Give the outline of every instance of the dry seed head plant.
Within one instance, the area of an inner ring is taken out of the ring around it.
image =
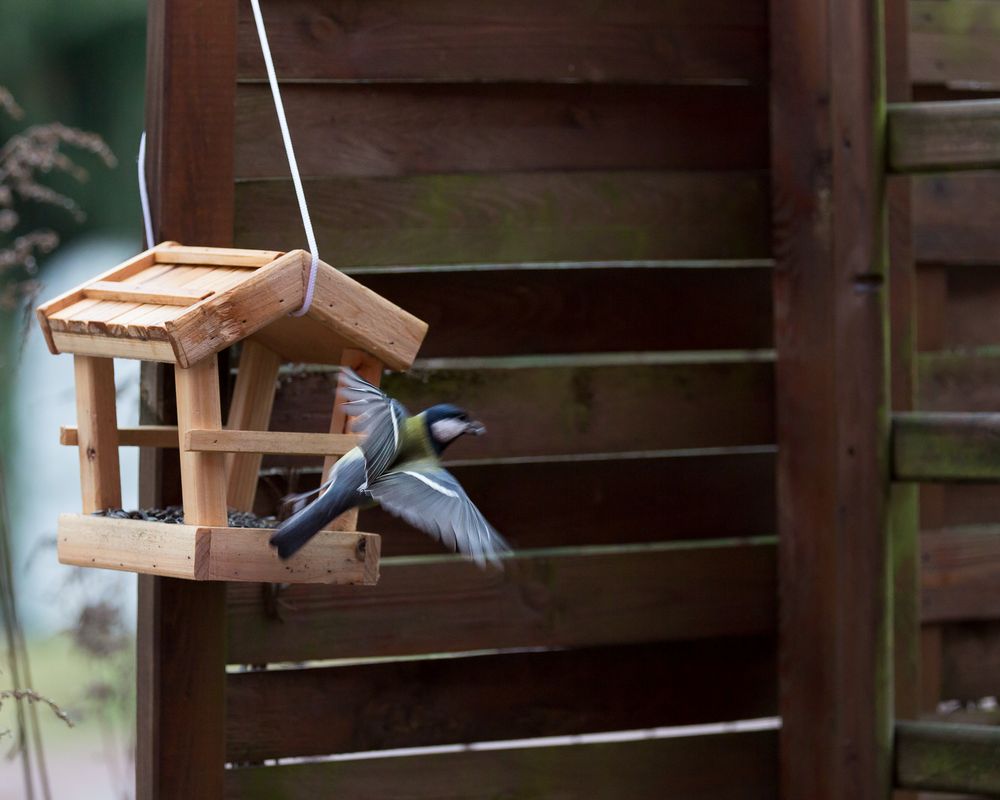
[[[82,210],[73,199],[43,183],[47,177],[63,174],[77,181],[85,181],[89,174],[66,151],[94,155],[104,166],[113,167],[117,161],[101,136],[56,123],[27,126],[0,144],[0,313],[24,309],[26,324],[41,285],[38,279],[39,258],[54,251],[60,239],[53,229],[25,224],[21,211],[30,206],[55,208],[80,223],[85,217]],[[16,729],[0,733],[13,740],[7,758],[20,757],[26,798],[32,800],[37,796],[51,800],[51,791],[37,710],[38,705],[46,706],[69,727],[73,724],[66,712],[54,701],[34,691],[24,633],[18,617],[13,578],[15,574],[3,468],[0,461],[0,628],[3,632],[9,672],[0,675],[0,685],[8,678],[13,685],[0,689],[0,708],[8,701],[16,705]],[[116,616],[103,603],[84,607],[73,634],[77,649],[94,657],[107,657],[122,650],[123,633]],[[0,120],[20,121],[25,115],[10,92],[0,85]],[[108,691],[92,690],[92,700],[100,701]],[[8,373],[16,369],[16,361],[2,366]]]

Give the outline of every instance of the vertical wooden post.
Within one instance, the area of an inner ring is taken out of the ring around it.
[[[82,502],[84,514],[121,506],[121,487],[115,388],[113,359],[88,356],[74,355],[74,364]]]
[[[887,521],[889,488],[888,451],[887,289],[883,139],[885,113],[881,0],[771,0],[772,117],[772,177],[776,267],[774,279],[777,395],[780,634],[780,789],[784,800],[883,800],[890,794],[892,710],[891,608]]]
[[[238,370],[227,422],[227,428],[241,430],[267,430],[274,401],[276,381],[280,365],[280,356],[257,342],[250,340],[243,343]],[[251,511],[256,493],[262,454],[241,453],[226,454],[227,494],[228,504],[235,509]]]
[[[383,363],[363,351],[347,348],[342,352],[341,365],[350,368],[363,379],[376,386],[380,385],[383,369]],[[335,395],[329,433],[348,433],[349,418]],[[346,512],[332,522],[329,527],[330,530],[353,531],[357,529],[358,512],[356,508]],[[324,481],[337,458],[329,456],[324,459],[322,476]]]
[[[152,0],[148,3],[146,121],[148,135],[147,174],[156,240],[174,240],[191,245],[227,246],[233,244],[237,2],[230,0]],[[171,800],[184,797],[221,798],[224,773],[225,584],[140,576],[137,655],[137,799],[142,800]],[[162,373],[159,380],[146,382],[161,393],[145,399],[149,407],[167,403],[161,392],[171,383]],[[144,480],[161,483],[163,476],[144,468]],[[144,497],[155,496],[159,487],[139,486]]]
[[[917,719],[921,710],[921,603],[919,525],[919,485],[915,483],[897,483],[892,486],[890,495],[891,557],[893,575],[894,679],[894,714],[897,719]],[[916,304],[917,286],[912,242],[910,178],[900,176],[889,180],[887,191],[889,221],[891,409],[895,411],[914,411],[916,398]],[[912,99],[909,63],[909,0],[886,0],[886,81],[888,102],[906,102]]]
[[[224,453],[187,451],[182,449],[180,455],[185,524],[225,526],[227,522],[225,459]],[[177,400],[178,438],[183,443],[187,431],[195,429],[220,430],[222,426],[217,356],[211,356],[187,368],[175,367],[175,378]]]

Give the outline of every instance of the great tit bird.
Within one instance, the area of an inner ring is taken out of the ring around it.
[[[349,508],[379,506],[442,542],[447,548],[470,556],[482,567],[488,562],[501,566],[500,555],[511,550],[505,540],[493,529],[466,494],[457,480],[439,464],[440,454],[463,434],[482,435],[486,429],[460,408],[449,404],[434,405],[412,418],[401,404],[344,367],[339,389],[346,413],[354,418],[350,431],[364,435],[363,441],[336,462],[327,480],[317,489],[288,499],[300,502],[315,494],[316,499],[282,522],[270,540],[282,559],[289,558],[325,526]]]

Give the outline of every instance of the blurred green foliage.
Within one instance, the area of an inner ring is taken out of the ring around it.
[[[8,86],[26,113],[21,123],[0,119],[0,141],[29,124],[57,121],[100,134],[120,159],[117,169],[107,170],[94,159],[80,160],[90,170],[90,179],[82,186],[56,175],[50,184],[74,197],[87,214],[87,220],[79,225],[68,215],[47,207],[21,209],[26,223],[56,229],[64,243],[81,234],[98,232],[138,237],[141,227],[134,162],[143,123],[146,19],[146,4],[141,0],[4,0],[0,4],[0,84]]]

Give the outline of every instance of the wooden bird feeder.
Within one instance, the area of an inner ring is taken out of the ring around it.
[[[262,453],[324,455],[324,470],[357,443],[357,437],[346,432],[347,415],[331,397],[331,426],[328,434],[267,431],[278,371],[282,361],[347,365],[374,384],[384,368],[405,369],[411,365],[426,332],[426,324],[323,262],[319,262],[312,307],[301,317],[288,316],[303,304],[311,257],[304,251],[280,252],[194,247],[163,243],[39,307],[38,318],[51,352],[74,354],[78,427],[62,429],[62,442],[79,448],[83,514],[61,514],[58,527],[58,554],[63,563],[201,580],[373,584],[377,581],[380,537],[356,531],[356,512],[346,513],[287,562],[281,562],[268,544],[269,530],[228,527],[227,508],[251,510]],[[119,446],[179,447],[185,524],[111,518],[93,513],[121,506]],[[166,362],[175,365],[178,426],[117,427],[113,358]],[[243,344],[228,422],[222,425],[217,353],[236,342]]]

